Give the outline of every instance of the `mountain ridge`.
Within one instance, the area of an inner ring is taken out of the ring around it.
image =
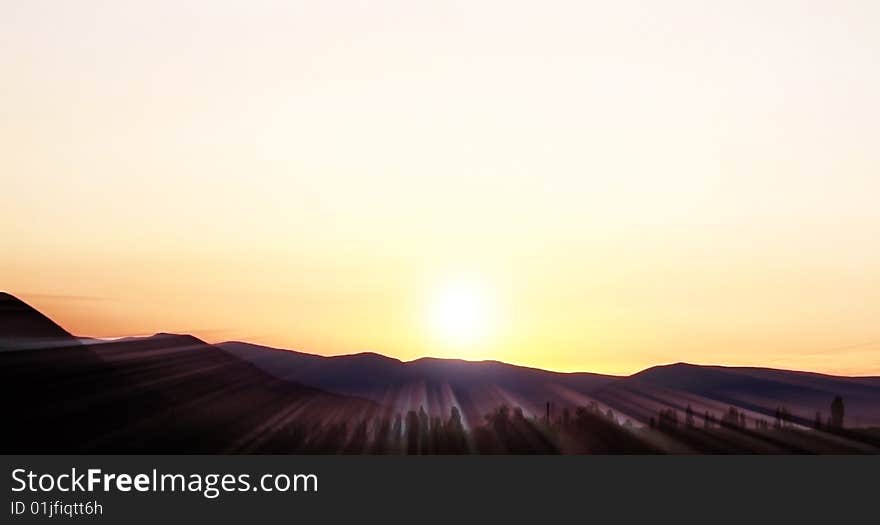
[[[612,409],[622,417],[646,424],[658,411],[671,407],[683,411],[690,405],[700,413],[724,411],[728,405],[749,410],[753,417],[766,417],[781,405],[791,406],[805,422],[816,411],[827,410],[832,397],[842,394],[847,400],[847,415],[859,425],[880,425],[880,376],[839,376],[806,371],[719,365],[703,365],[681,362],[652,366],[626,377],[586,372],[560,372],[490,360],[474,361],[459,359],[424,357],[406,361],[372,352],[327,356],[239,341],[209,343],[193,335],[159,332],[151,336],[106,340],[75,337],[47,317],[7,292],[0,296],[7,306],[0,317],[0,339],[9,334],[59,335],[86,351],[67,355],[65,362],[99,359],[124,368],[136,380],[163,385],[186,369],[202,378],[205,366],[193,367],[202,351],[210,350],[207,363],[241,384],[284,382],[299,392],[317,392],[363,400],[397,413],[424,408],[434,415],[448,415],[452,407],[459,408],[467,421],[478,422],[498,405],[519,406],[532,416],[543,416],[548,407],[555,414],[581,406],[598,405],[603,411]],[[22,310],[30,323],[25,331],[10,324],[9,319]],[[218,376],[203,376],[219,385]]]
[[[78,345],[78,341],[73,335],[47,316],[24,301],[7,292],[0,291],[0,350],[43,347],[74,346]]]
[[[106,340],[86,339],[84,344],[70,335],[71,347],[23,345],[0,353],[0,407],[11,432],[0,433],[0,452],[107,453],[179,453],[262,452],[326,450],[324,439],[332,439],[335,434],[314,424],[334,425],[379,411],[376,403],[278,379],[192,335],[160,333],[152,336]],[[27,311],[19,299],[4,297],[7,308],[0,310],[0,326],[10,326],[11,312]],[[30,315],[29,333],[57,332],[56,325],[49,318]]]
[[[815,411],[825,409],[835,395],[848,395],[851,417],[862,424],[880,424],[880,415],[873,406],[880,401],[880,376],[839,376],[806,371],[753,367],[696,364],[681,362],[652,366],[628,376],[615,376],[582,372],[558,372],[490,360],[478,361],[427,357],[404,361],[373,353],[324,356],[237,341],[216,344],[219,348],[236,354],[277,377],[386,403],[404,411],[422,406],[440,413],[448,411],[454,400],[466,400],[464,409],[470,419],[478,419],[495,402],[517,405],[536,415],[543,414],[548,402],[557,410],[597,403],[605,410],[612,409],[629,418],[646,423],[654,413],[666,407],[678,407],[683,412],[688,405],[700,411],[722,412],[729,405],[745,407],[754,412],[754,417],[769,417],[778,406],[788,405],[811,417]]]

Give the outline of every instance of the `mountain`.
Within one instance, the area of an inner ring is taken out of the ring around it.
[[[839,394],[846,400],[848,423],[853,426],[880,426],[880,377],[843,377],[803,372],[762,368],[707,366],[682,363],[653,367],[627,377],[620,377],[587,373],[560,373],[490,361],[473,362],[460,360],[427,358],[406,362],[372,353],[327,357],[239,342],[228,342],[215,345],[279,378],[317,387],[325,390],[374,400],[402,413],[422,406],[431,414],[448,414],[452,406],[458,406],[473,425],[499,405],[517,406],[534,415],[543,416],[548,401],[554,418],[564,410],[596,403],[601,410],[612,409],[620,418],[646,423],[661,410],[672,408],[684,414],[689,405],[699,416],[707,411],[715,414],[724,413],[731,405],[745,411],[750,417],[772,420],[778,407],[787,407],[802,425],[811,426],[818,410],[827,418],[831,401]]]
[[[530,414],[543,415],[547,401],[554,406],[574,407],[589,404],[591,393],[618,380],[615,376],[587,373],[561,373],[491,361],[472,361],[426,358],[405,362],[373,353],[326,357],[239,342],[228,342],[215,345],[231,354],[248,361],[276,377],[339,393],[368,398],[403,413],[423,407],[432,415],[448,415],[453,406],[457,406],[471,423],[480,422],[485,414],[502,404],[521,407]]]
[[[839,394],[846,401],[846,418],[849,425],[862,427],[880,425],[880,377],[845,377],[805,372],[765,368],[712,366],[677,363],[653,367],[627,377],[594,393],[596,398],[641,420],[651,417],[663,408],[672,408],[684,413],[689,404],[697,414],[724,412],[730,405],[745,410],[751,418],[773,419],[777,408],[784,407],[791,411],[797,423],[808,425],[814,424],[816,412],[820,412],[823,420],[829,416],[831,400]]]
[[[497,362],[425,358],[406,362],[373,353],[326,357],[238,342],[211,344],[191,335],[167,334],[111,340],[77,338],[39,312],[7,293],[0,295],[0,336],[6,351],[0,352],[0,408],[7,431],[0,433],[0,452],[25,453],[424,453],[428,451],[531,453],[644,453],[658,451],[685,453],[823,453],[878,452],[880,440],[880,427],[880,377],[846,377],[764,368],[705,366],[681,363],[653,367],[627,377],[582,373],[560,373]],[[845,427],[821,432],[808,431],[819,411],[823,426],[836,395],[845,399]],[[659,414],[673,409],[682,423],[690,406],[694,425],[660,425]],[[719,420],[732,412],[739,423],[700,429],[704,412]],[[777,428],[767,429],[781,406],[793,415]],[[550,422],[543,419],[549,402]],[[658,419],[656,430],[646,428]]]
[[[77,344],[77,340],[69,333],[53,321],[21,300],[6,292],[0,292],[0,350],[72,346]]]
[[[0,411],[4,416],[4,427],[16,431],[0,433],[0,452],[201,453],[238,452],[287,452],[338,449],[345,445],[345,435],[332,431],[332,425],[356,420],[377,411],[377,404],[281,380],[197,338],[188,335],[158,334],[154,336],[111,341],[91,340],[87,343],[64,348],[54,345],[38,348],[29,343],[27,350],[0,352]],[[14,335],[65,331],[53,323],[42,329],[33,322],[27,331],[13,327]],[[3,311],[19,317],[20,307]],[[13,326],[7,317],[0,326]],[[39,319],[28,310],[27,319]]]

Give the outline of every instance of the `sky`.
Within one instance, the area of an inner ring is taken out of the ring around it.
[[[662,2],[368,1],[0,1],[0,287],[33,304],[75,334],[104,337],[171,332],[192,333],[212,342],[235,339],[329,355],[371,350],[406,360],[426,356],[498,360],[556,370],[631,373],[656,364],[676,362],[766,366],[853,375],[880,375],[880,28],[880,3],[872,0],[711,2],[672,0]]]

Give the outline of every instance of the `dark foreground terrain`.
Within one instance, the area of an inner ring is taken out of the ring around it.
[[[655,367],[626,378],[587,373],[565,374],[499,363],[431,359],[403,362],[376,354],[324,357],[236,342],[210,344],[188,335],[161,334],[108,341],[75,337],[47,317],[11,295],[0,292],[0,394],[5,431],[0,434],[0,453],[297,453],[416,454],[514,453],[518,454],[653,453],[880,453],[880,378],[852,378],[770,369],[710,367],[683,364]]]

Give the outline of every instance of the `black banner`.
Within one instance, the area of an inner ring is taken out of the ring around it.
[[[533,457],[493,456],[472,457],[272,456],[2,456],[7,523],[60,522],[67,520],[154,525],[161,522],[238,523],[250,521],[274,523],[376,521],[418,523],[423,521],[472,522],[587,522],[596,519],[627,523],[655,519],[688,518],[699,521],[736,518],[763,523],[770,519],[810,521],[852,519],[876,513],[876,475],[880,470],[880,457],[625,456]]]

